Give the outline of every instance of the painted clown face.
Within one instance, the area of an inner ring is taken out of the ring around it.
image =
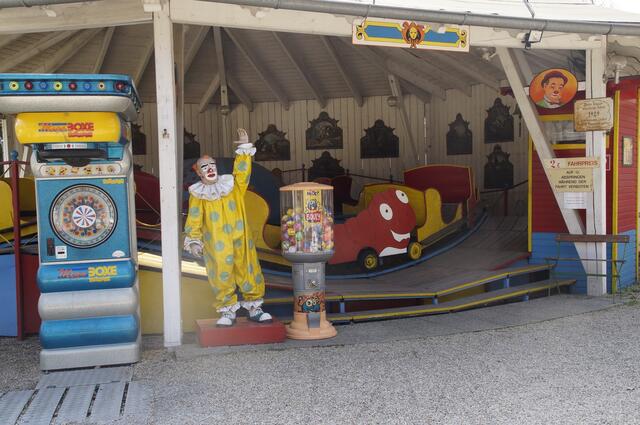
[[[564,88],[565,83],[563,79],[559,78],[552,77],[546,83],[543,87],[544,92],[544,96],[549,104],[554,105],[560,106],[561,102],[561,98],[562,92]]]
[[[199,158],[196,164],[196,172],[201,179],[204,184],[212,184],[216,182],[218,178],[216,163],[214,159],[208,156],[204,156]]]

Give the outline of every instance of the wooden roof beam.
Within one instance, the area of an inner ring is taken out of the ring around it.
[[[231,75],[227,75],[227,82],[229,87],[233,92],[247,108],[251,112],[254,107],[253,102],[250,97],[246,92],[238,81]]]
[[[220,87],[220,77],[218,72],[213,77],[209,85],[205,91],[199,103],[199,112],[205,111],[211,99],[215,94]]]
[[[220,27],[213,27],[214,41],[215,51],[217,62],[218,74],[220,82],[219,86],[220,90],[221,100],[220,104],[224,107],[229,108],[228,90],[226,69],[225,65],[223,48],[222,35]]]
[[[283,106],[285,110],[289,110],[289,100],[284,91],[280,88],[272,77],[268,72],[266,67],[261,62],[258,58],[249,48],[235,30],[225,28],[225,31],[230,38],[254,69],[256,72],[269,88]]]
[[[10,44],[21,37],[22,37],[23,34],[6,34],[8,35],[4,35],[0,36],[0,49]]]
[[[359,89],[352,78],[351,79],[351,74],[347,72],[335,49],[333,43],[329,37],[325,36],[320,36],[321,40],[325,46],[329,54],[337,68],[343,79],[349,88],[357,104],[361,107],[364,102],[363,97]]]
[[[432,51],[430,53],[433,57],[435,61],[439,61],[441,64],[464,74],[472,81],[476,81],[484,84],[497,91],[500,90],[500,83],[496,78],[488,73],[479,65],[472,61],[461,61],[454,58],[445,53]],[[456,53],[459,55],[464,55],[460,53]]]
[[[141,60],[136,70],[133,74],[132,79],[135,86],[139,86],[138,85],[149,63],[150,59],[154,52],[154,41],[152,37],[149,41],[141,58]]]
[[[196,31],[196,33],[191,44],[185,54],[185,60],[184,64],[185,74],[188,72],[195,58],[197,53],[200,49],[209,31],[210,27],[204,26],[200,26],[196,29],[192,29],[189,31]]]
[[[103,64],[115,30],[115,26],[107,28],[105,33],[92,70],[93,73],[100,73]]]
[[[426,61],[421,58],[414,55],[407,49],[390,48],[390,49],[385,50],[388,54],[400,62],[407,65],[411,70],[425,76],[431,76],[439,80],[444,83],[449,84],[454,88],[460,91],[467,96],[471,98],[471,86],[452,76],[448,73],[435,65]]]
[[[272,32],[273,36],[293,65],[307,86],[311,91],[318,102],[321,108],[325,107],[327,103],[326,99],[322,94],[317,82],[312,79],[310,72],[300,58],[294,53],[292,48],[288,44],[284,36],[276,32]]]
[[[560,53],[556,51],[547,49],[537,49],[530,51],[533,55],[546,58],[558,64],[557,66],[566,65],[572,58],[567,54]],[[568,53],[571,51],[563,51]]]
[[[381,61],[384,65],[388,73],[396,76],[435,96],[445,100],[446,98],[446,92],[444,88],[431,80],[423,73],[408,69],[405,64],[400,64],[386,56],[388,55],[378,53],[371,48],[366,46],[362,46],[355,49],[366,49]]]
[[[341,41],[352,48],[369,61],[369,63],[375,65],[386,74],[392,74],[399,78],[408,82],[432,95],[436,96],[444,100],[447,94],[443,88],[413,73],[402,66],[377,53],[377,51],[367,46],[353,46],[350,39],[340,38]]]
[[[420,99],[424,103],[431,103],[431,94],[408,82],[401,79],[401,86],[406,90],[404,91],[414,95]]]
[[[513,53],[520,70],[525,82],[528,84],[532,81],[533,77],[534,76],[529,63],[522,49],[513,49]]]
[[[0,72],[5,72],[18,66],[55,45],[63,41],[77,33],[77,31],[62,31],[51,37],[46,34],[37,41],[15,53],[14,55],[4,59],[0,62]]]
[[[41,65],[38,66],[31,70],[31,72],[38,73],[54,73],[98,34],[102,30],[98,28],[99,29],[90,29],[81,31],[67,42],[52,56],[43,60]]]

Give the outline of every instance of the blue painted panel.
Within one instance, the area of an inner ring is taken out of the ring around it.
[[[40,340],[43,348],[50,349],[87,346],[135,342],[138,336],[138,321],[134,315],[117,316],[68,320],[46,321],[41,324],[40,333]]]
[[[17,336],[17,317],[15,283],[15,265],[14,254],[9,255],[0,255],[0,281],[0,336]]]
[[[131,259],[122,261],[96,262],[77,264],[41,265],[37,273],[37,283],[42,293],[101,289],[127,288],[134,285],[136,274],[135,265]]]
[[[64,179],[36,180],[36,186],[38,206],[39,242],[39,251],[41,263],[46,263],[91,260],[100,260],[113,258],[117,250],[125,254],[121,258],[130,258],[130,250],[127,184],[127,178],[118,178],[102,177],[100,178],[81,178],[72,180]],[[78,248],[67,246],[67,259],[56,259],[55,255],[51,256],[47,255],[47,239],[52,238],[55,246],[67,244],[58,238],[51,226],[49,219],[51,206],[56,196],[62,191],[74,185],[80,184],[93,185],[108,193],[117,207],[117,221],[116,226],[109,238],[99,245],[89,249]]]
[[[530,260],[530,264],[547,264],[544,257],[553,257],[574,258],[579,257],[573,243],[564,243],[560,244],[560,250],[558,253],[558,245],[555,240],[556,233],[552,233],[532,232],[532,254]],[[571,293],[586,293],[587,289],[586,274],[580,262],[559,262],[556,271],[558,278],[565,278],[576,279],[576,284],[570,287]]]
[[[367,26],[365,30],[367,35],[370,37],[393,39],[403,40],[402,34],[397,27],[380,26],[374,25],[370,25],[372,26]]]
[[[437,42],[441,43],[454,44],[458,42],[459,38],[458,34],[454,32],[448,31],[444,33],[439,33],[436,31],[430,30],[425,35],[425,41],[432,42]]]
[[[636,282],[636,257],[635,253],[636,245],[636,230],[621,233],[630,237],[629,243],[627,245],[625,250],[625,244],[617,244],[617,259],[626,259],[625,263],[621,267],[620,272],[621,276],[618,282],[618,290],[630,286]],[[611,251],[612,247],[609,247],[609,258],[611,258]],[[609,279],[609,291],[611,288],[611,279]],[[609,273],[611,273],[611,267],[609,267]]]

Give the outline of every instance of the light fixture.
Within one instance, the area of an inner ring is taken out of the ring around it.
[[[488,62],[490,62],[493,57],[497,55],[497,51],[495,49],[483,48],[482,49],[482,59]]]
[[[614,72],[615,84],[619,84],[620,73],[628,64],[627,57],[613,54],[608,60],[608,65],[612,68]]]
[[[220,113],[225,116],[229,114],[231,109],[229,105],[221,105],[220,108]]]
[[[393,107],[397,106],[398,102],[398,98],[395,96],[389,96],[387,99],[387,103],[389,107]]]
[[[524,35],[523,44],[524,42],[525,48],[526,49],[530,49],[532,44],[541,42],[543,34],[543,31],[535,30],[530,30],[529,32]]]

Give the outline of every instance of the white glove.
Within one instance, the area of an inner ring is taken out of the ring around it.
[[[184,243],[184,250],[188,252],[197,258],[201,258],[203,255],[203,244],[200,240],[196,239],[192,239],[186,236]]]

